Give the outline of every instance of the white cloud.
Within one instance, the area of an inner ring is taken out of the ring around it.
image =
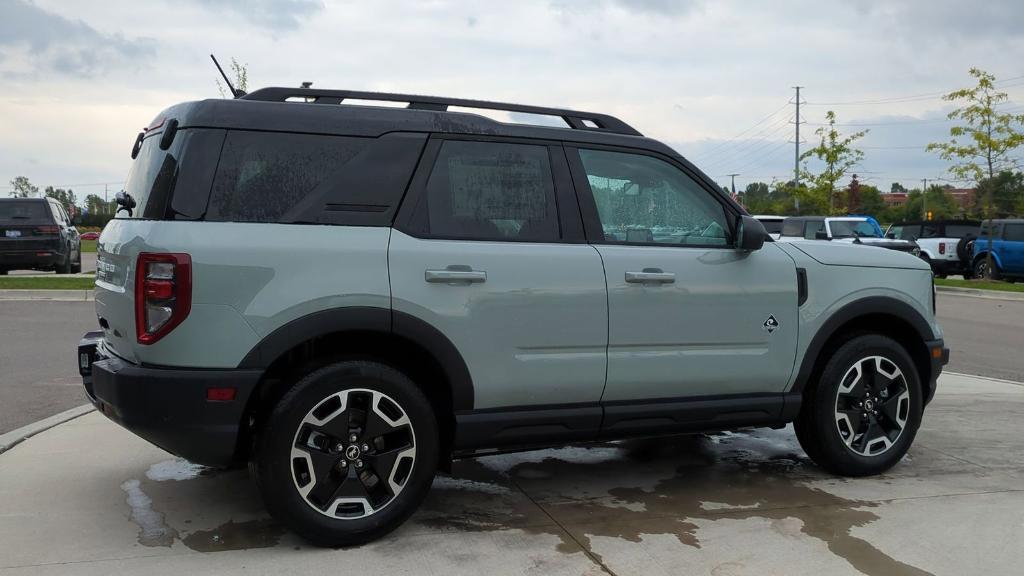
[[[22,173],[41,185],[124,179],[129,163],[126,152],[136,132],[163,108],[179,101],[217,96],[209,53],[249,63],[250,87],[315,82],[315,86],[436,94],[579,108],[615,114],[647,134],[674,145],[714,176],[741,170],[737,184],[792,172],[792,149],[784,145],[792,136],[785,122],[794,83],[806,85],[804,120],[821,122],[827,107],[817,103],[936,93],[968,84],[967,68],[978,65],[1004,78],[1019,76],[1024,37],[1015,24],[1024,20],[1024,3],[1001,1],[969,6],[959,2],[820,2],[789,0],[769,3],[648,0],[541,0],[514,2],[394,1],[367,2],[261,1],[252,5],[231,0],[163,0],[158,2],[37,0],[36,7],[113,42],[149,42],[149,57],[126,57],[131,51],[115,50],[84,60],[98,81],[54,73],[55,62],[37,61],[30,54],[9,51],[0,32],[0,51],[7,66],[27,74],[6,82],[0,104],[0,184]],[[886,189],[891,176],[935,176],[945,171],[942,162],[922,151],[879,148],[920,145],[944,136],[943,123],[877,126],[865,140],[864,174]],[[841,123],[940,118],[946,104],[936,98],[883,105],[835,106]],[[779,108],[776,130],[724,142]],[[1006,89],[1019,100],[1024,99],[1024,82]],[[58,51],[74,43],[55,38],[48,49]],[[812,138],[813,126],[804,126],[804,137]]]

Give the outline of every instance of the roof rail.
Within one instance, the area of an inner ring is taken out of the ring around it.
[[[640,132],[618,118],[609,115],[554,108],[475,100],[392,93],[306,88],[267,87],[252,92],[240,98],[246,100],[284,102],[294,98],[308,103],[327,104],[340,104],[346,99],[408,102],[408,109],[447,111],[450,106],[507,111],[561,117],[571,129],[603,131],[635,136],[643,136]]]

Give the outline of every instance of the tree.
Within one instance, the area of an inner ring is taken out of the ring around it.
[[[819,203],[823,200],[828,214],[843,212],[835,207],[836,184],[845,176],[846,172],[863,158],[863,152],[853,147],[853,143],[864,136],[868,131],[856,132],[846,136],[841,135],[836,126],[836,114],[830,110],[826,113],[826,124],[815,131],[820,140],[818,145],[801,154],[801,161],[813,157],[825,164],[821,174],[814,174],[809,170],[806,161],[801,172],[802,177],[808,181],[813,192],[811,200]],[[801,206],[804,207],[804,198],[801,198]]]
[[[899,182],[892,182],[890,189],[890,193],[906,193],[907,189]]]
[[[763,182],[751,182],[744,190],[741,194],[743,204],[749,212],[756,214],[769,214],[774,213],[774,203],[771,199],[769,185]]]
[[[10,195],[17,198],[31,198],[37,196],[39,192],[39,188],[31,183],[27,177],[23,176],[18,176],[11,180],[10,183],[12,188]]]
[[[248,92],[247,69],[247,63],[240,63],[233,57],[231,57],[228,74],[233,76],[232,83],[235,89],[240,90],[244,92]],[[229,97],[226,87],[222,84],[219,78],[216,81],[217,89],[221,96],[225,98]]]
[[[997,173],[1014,168],[1014,163],[1010,154],[1024,142],[1024,134],[1019,129],[1024,123],[1024,114],[1000,113],[997,107],[1008,101],[1008,95],[995,88],[996,77],[978,68],[971,68],[969,74],[978,81],[974,87],[961,89],[945,95],[943,99],[952,102],[962,102],[961,106],[948,114],[948,119],[961,121],[965,124],[950,127],[950,142],[929,144],[925,150],[937,152],[942,159],[953,162],[948,171],[957,178],[977,183],[981,194],[981,181],[985,178],[994,180]],[[997,186],[989,186],[984,197],[986,218],[993,218],[993,192]],[[988,269],[993,271],[992,252],[992,235],[988,234],[987,252],[988,256]]]
[[[883,198],[880,190],[875,186],[861,184],[860,189],[860,203],[857,209],[857,213],[870,215],[879,220],[887,220],[887,205]]]
[[[979,204],[983,202],[991,202],[991,209],[992,217],[999,218],[1012,216],[1022,211],[1021,208],[1024,204],[1024,174],[1018,172],[1002,171],[993,178],[986,178],[979,183],[977,193],[975,197],[975,209],[982,208]]]
[[[72,190],[55,189],[51,186],[47,186],[44,192],[45,196],[56,199],[61,203],[65,210],[70,215],[74,215],[77,210],[76,205],[76,197]]]

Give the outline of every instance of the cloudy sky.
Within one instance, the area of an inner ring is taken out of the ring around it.
[[[1019,0],[952,1],[940,0],[843,1],[565,0],[468,1],[212,0],[0,0],[0,195],[7,195],[10,179],[23,174],[39,185],[72,186],[80,196],[120,186],[130,166],[129,152],[136,133],[165,107],[180,101],[218,97],[210,53],[248,63],[251,88],[314,81],[314,86],[433,94],[579,108],[616,114],[644,133],[668,142],[722,183],[730,172],[740,172],[736,185],[790,177],[793,166],[793,85],[803,85],[802,135],[809,139],[830,107],[849,130],[871,129],[861,143],[866,157],[856,171],[867,181],[886,189],[895,180],[908,186],[945,175],[945,164],[922,150],[926,143],[945,138],[949,107],[937,95],[968,84],[967,68],[977,65],[995,74],[1012,99],[1006,110],[1024,113],[1024,3]]]

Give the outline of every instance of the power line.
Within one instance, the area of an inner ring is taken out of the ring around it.
[[[766,141],[770,144],[769,138],[787,129],[789,121],[794,117],[790,116],[779,120],[770,124],[761,131],[753,135],[761,137],[746,140],[725,152],[708,161],[706,165],[720,167],[721,165],[731,163],[740,157],[751,153],[763,146]],[[701,156],[705,156],[708,153],[702,153]]]
[[[732,137],[713,146],[707,151],[709,152],[713,151],[741,137],[766,121],[787,107],[790,104],[787,102],[780,107],[751,126]]]
[[[952,92],[958,89],[953,89],[942,92],[936,92],[920,94],[853,101],[817,102],[811,102],[807,105],[818,106],[870,105],[912,102],[939,99]],[[1024,85],[1024,82],[1011,83],[1012,81],[1024,79],[1024,75],[997,81],[998,89],[1002,89]]]

